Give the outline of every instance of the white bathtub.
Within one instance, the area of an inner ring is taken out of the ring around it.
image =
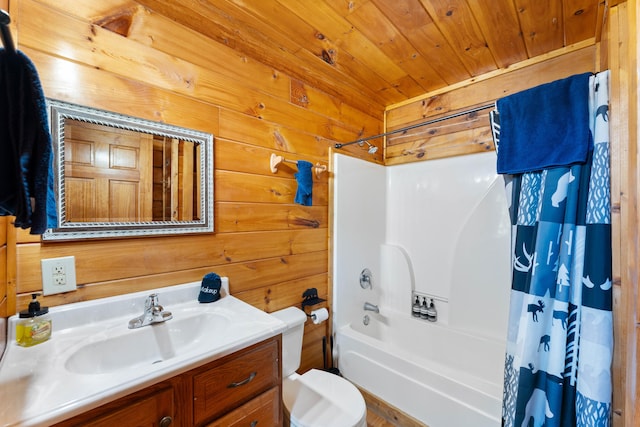
[[[341,327],[336,332],[336,343],[340,356],[337,362],[342,375],[357,385],[431,427],[500,427],[505,343],[478,337],[440,325],[413,318],[407,314],[385,310],[381,306],[381,314],[366,313],[371,318],[368,327],[361,322]]]
[[[349,380],[431,427],[498,427],[501,423],[501,403],[509,301],[511,228],[503,181],[495,172],[495,152],[386,167],[338,154],[334,155],[334,185],[333,326],[338,367]],[[413,291],[434,298],[439,317],[435,325],[410,316]],[[371,287],[362,287],[358,278],[365,267],[372,272]],[[380,306],[380,314],[362,311],[365,302]],[[370,318],[369,326],[363,326],[362,319],[366,313]]]

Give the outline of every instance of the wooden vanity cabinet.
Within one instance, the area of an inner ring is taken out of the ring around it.
[[[281,340],[279,335],[134,393],[57,424],[55,427],[86,426],[177,427],[205,426],[210,427],[257,427],[282,425],[281,379]]]

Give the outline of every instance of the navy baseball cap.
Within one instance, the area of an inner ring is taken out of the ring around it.
[[[199,303],[207,303],[214,302],[220,299],[221,279],[219,275],[215,273],[208,273],[203,277],[198,299]]]

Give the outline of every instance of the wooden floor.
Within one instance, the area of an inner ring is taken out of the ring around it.
[[[368,427],[428,427],[427,425],[413,418],[371,394],[362,389],[359,389],[361,392],[365,400],[367,408],[367,423]]]
[[[390,421],[374,412],[367,410],[367,427],[394,427],[398,426],[398,424]]]

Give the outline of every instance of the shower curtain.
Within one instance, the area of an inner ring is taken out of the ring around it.
[[[551,426],[609,426],[611,414],[611,366],[613,349],[609,164],[608,93],[608,71],[589,77],[588,112],[589,129],[593,140],[585,162],[504,176],[512,221],[512,285],[505,369],[503,409],[503,425],[508,427]],[[499,121],[505,124],[498,105]],[[495,134],[500,125],[492,122]],[[496,133],[499,151],[501,138]]]

